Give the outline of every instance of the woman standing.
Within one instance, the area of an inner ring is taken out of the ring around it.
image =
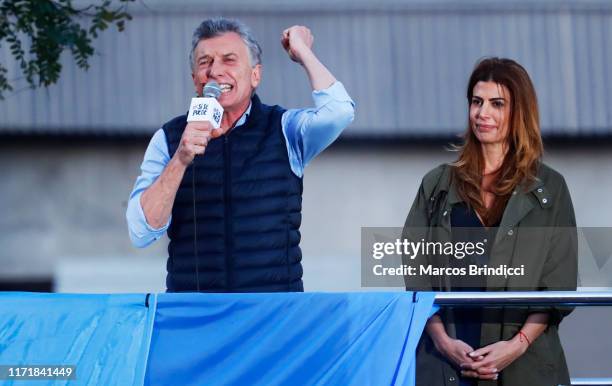
[[[577,273],[577,247],[574,212],[568,189],[562,176],[541,162],[543,147],[540,132],[536,93],[528,74],[522,66],[510,59],[488,58],[477,63],[468,83],[469,124],[457,160],[449,165],[442,165],[426,174],[405,224],[404,237],[416,240],[420,239],[457,242],[491,240],[474,264],[491,266],[523,267],[524,275],[514,276],[499,275],[436,277],[405,277],[407,289],[443,291],[471,290],[494,291],[517,290],[575,290]],[[429,320],[417,351],[417,386],[455,385],[554,386],[571,382],[558,334],[558,324],[572,308],[558,307],[471,309],[443,309]],[[420,256],[408,264],[456,265],[459,261],[447,256]],[[471,260],[461,260],[460,264],[468,264]]]

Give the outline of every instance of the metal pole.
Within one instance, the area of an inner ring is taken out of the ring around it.
[[[612,378],[571,378],[571,385],[574,386],[587,386],[585,385],[594,386],[607,386],[612,385]]]
[[[435,304],[441,306],[480,307],[486,306],[490,307],[513,306],[554,305],[579,306],[612,306],[612,291],[598,292],[551,291],[519,291],[517,292],[438,292],[435,296]]]

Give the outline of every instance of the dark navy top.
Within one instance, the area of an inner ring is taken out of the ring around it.
[[[486,238],[485,253],[481,255],[475,254],[467,256],[460,260],[454,259],[453,264],[459,267],[463,267],[467,270],[470,264],[481,266],[489,262],[490,248],[494,240],[498,224],[490,228],[484,227],[473,208],[469,208],[466,204],[462,203],[453,207],[451,215],[452,239],[453,243],[462,242],[483,242]],[[480,340],[482,317],[482,308],[455,308],[454,313],[457,338],[465,342],[475,349],[480,348]],[[486,287],[486,276],[465,276],[452,276],[451,283],[454,291],[484,291]],[[477,386],[477,380],[470,378],[460,378],[460,386]]]

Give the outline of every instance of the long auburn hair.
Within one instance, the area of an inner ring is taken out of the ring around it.
[[[474,87],[480,81],[487,82],[492,81],[507,88],[510,95],[510,110],[509,125],[506,143],[506,155],[489,191],[495,195],[495,201],[488,210],[485,205],[482,193],[482,184],[484,169],[484,161],[480,142],[475,135],[468,120],[468,125],[462,145],[457,148],[459,152],[458,158],[453,164],[453,177],[460,197],[480,214],[486,226],[491,226],[500,220],[507,202],[513,190],[523,183],[528,185],[536,179],[538,167],[543,151],[543,146],[540,131],[537,96],[532,82],[527,72],[520,64],[511,59],[491,57],[480,60],[476,65],[469,79],[467,90],[468,110],[472,100]]]

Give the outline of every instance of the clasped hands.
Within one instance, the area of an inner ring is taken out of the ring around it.
[[[453,339],[449,337],[437,349],[458,368],[461,369],[461,375],[464,377],[476,378],[486,380],[496,380],[500,371],[501,371],[519,357],[527,350],[528,344],[515,337],[507,341],[499,341],[475,350],[469,344],[457,339]]]

